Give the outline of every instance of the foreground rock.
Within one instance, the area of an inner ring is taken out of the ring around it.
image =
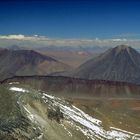
[[[65,100],[51,95],[47,92],[38,91],[32,88],[28,85],[24,85],[17,82],[15,83],[11,83],[3,85],[0,89],[5,90],[5,95],[9,94],[11,98],[8,99],[10,104],[7,103],[7,107],[11,107],[15,110],[12,116],[19,119],[21,117],[25,119],[20,119],[20,124],[24,124],[22,126],[15,124],[19,121],[15,121],[11,124],[12,119],[9,115],[5,116],[6,119],[2,119],[3,123],[7,124],[4,130],[0,123],[0,131],[2,135],[0,136],[5,139],[10,139],[17,140],[15,139],[26,140],[34,139],[37,140],[93,140],[97,139],[101,140],[104,139],[109,140],[113,139],[118,140],[129,140],[127,139],[140,140],[140,135],[135,133],[117,128],[113,126],[109,126],[108,130],[105,129],[103,124],[101,120],[95,118],[87,114],[83,111]],[[49,114],[48,110],[56,114],[51,118]],[[12,103],[15,106],[11,106]],[[0,91],[0,96],[2,93]],[[6,102],[6,97],[5,100]],[[4,109],[3,112],[4,114]]]

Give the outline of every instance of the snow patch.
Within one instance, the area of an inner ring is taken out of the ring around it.
[[[10,85],[15,84],[19,84],[19,82],[11,82],[9,83]]]
[[[107,131],[105,130],[102,125],[102,121],[101,121],[90,116],[78,108],[72,105],[71,105],[64,101],[59,98],[57,98],[53,96],[49,95],[45,93],[44,93],[42,97],[43,98],[45,103],[48,103],[49,99],[52,103],[52,107],[57,106],[59,106],[61,111],[64,115],[65,118],[69,123],[72,127],[76,128],[77,131],[81,131],[87,138],[91,138],[93,140],[98,139],[102,140],[104,139],[108,139],[113,140],[111,139],[118,140],[124,140],[133,139],[137,137],[138,140],[140,140],[139,137],[140,136],[139,134],[135,134],[131,132],[126,131],[118,128],[112,127],[111,126],[109,131]]]
[[[29,92],[29,91],[22,88],[15,87],[11,87],[8,89],[12,91],[23,92]]]

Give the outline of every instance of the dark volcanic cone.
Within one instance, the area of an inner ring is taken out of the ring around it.
[[[140,83],[140,54],[134,49],[128,46],[124,45],[121,45],[114,48],[110,49],[104,53],[95,58],[88,61],[79,67],[74,73],[74,77],[76,77],[86,79],[99,79],[103,80],[120,81],[131,82],[136,83]]]

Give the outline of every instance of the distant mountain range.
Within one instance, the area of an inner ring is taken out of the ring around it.
[[[78,78],[89,79],[98,79],[105,80],[118,81],[122,81],[136,83],[140,83],[140,55],[137,51],[130,47],[125,45],[121,45],[114,48],[108,50],[104,53],[100,55],[95,58],[91,59],[83,64],[75,70],[73,76]]]
[[[71,68],[67,65],[48,56],[46,56],[32,50],[15,50],[1,49],[0,52],[0,80],[3,80],[12,76],[19,75],[46,75],[50,74],[54,72],[58,72],[63,71],[70,69]]]
[[[42,75],[51,75],[56,76],[58,75],[72,77],[83,79],[94,80],[106,80],[115,81],[128,82],[138,84],[140,84],[140,56],[139,52],[129,46],[125,45],[120,45],[116,47],[109,49],[103,53],[87,61],[74,70],[68,65],[61,62],[51,57],[44,55],[32,50],[20,50],[19,51],[18,46],[13,46],[14,49],[0,49],[0,80],[3,80],[10,77],[15,76],[21,76]]]
[[[91,53],[101,53],[105,51],[111,47],[103,46],[105,47],[95,46],[46,46],[44,47],[40,47],[36,48],[36,50],[43,51],[63,51],[76,52]]]

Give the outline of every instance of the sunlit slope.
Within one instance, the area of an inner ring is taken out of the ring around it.
[[[17,138],[21,140],[36,139],[47,140],[45,139],[52,140],[85,140],[89,139],[93,140],[108,139],[125,140],[132,139],[137,140],[135,139],[140,139],[139,135],[128,131],[117,128],[113,126],[108,126],[107,130],[101,120],[95,118],[87,114],[69,102],[64,101],[66,100],[51,95],[47,92],[43,92],[39,90],[35,90],[28,85],[24,85],[17,82],[12,83],[6,84],[0,87],[1,91],[0,90],[0,95],[5,96],[4,100],[11,109],[10,109],[9,111],[3,104],[3,107],[7,109],[5,110],[4,109],[0,115],[2,117],[4,112],[6,118],[1,117],[2,122],[5,124],[6,129],[2,129],[2,126],[0,130],[3,138],[7,137],[7,139],[15,139]],[[16,117],[20,119],[22,126],[18,125],[14,125],[19,121],[13,121],[13,125],[9,123]],[[11,115],[6,115],[5,112],[10,113],[11,110],[12,109],[14,113],[10,116]],[[6,98],[10,95],[10,98]],[[20,118],[24,118],[23,120]]]

